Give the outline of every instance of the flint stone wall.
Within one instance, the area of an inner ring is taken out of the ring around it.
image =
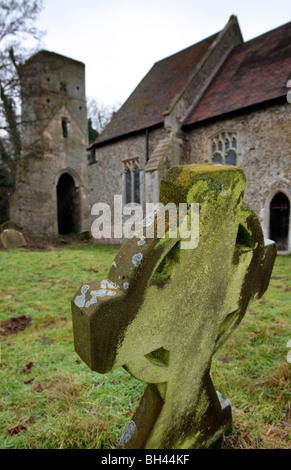
[[[280,191],[287,195],[291,202],[291,188],[290,184],[291,178],[291,131],[291,105],[287,103],[283,105],[279,104],[259,108],[247,113],[223,118],[203,124],[187,132],[187,147],[188,151],[184,153],[182,164],[193,163],[212,163],[212,154],[211,137],[223,131],[231,131],[237,134],[237,165],[243,169],[247,178],[244,201],[249,204],[260,219],[265,237],[269,238],[269,204],[274,195]],[[289,247],[291,241],[290,226],[289,228]]]

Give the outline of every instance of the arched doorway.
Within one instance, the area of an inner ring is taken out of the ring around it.
[[[59,234],[79,233],[79,202],[78,191],[75,185],[74,179],[72,177],[69,173],[63,173],[58,180],[57,188],[58,230]]]
[[[280,192],[275,195],[271,201],[270,206],[270,237],[276,244],[279,251],[287,251],[288,249],[289,218],[290,210],[290,203],[288,197]]]

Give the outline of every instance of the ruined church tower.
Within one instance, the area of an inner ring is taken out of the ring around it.
[[[87,114],[85,90],[85,64],[57,54],[43,50],[31,57],[21,68],[22,118],[22,156],[18,166],[15,189],[11,202],[11,220],[27,232],[52,235],[86,231],[90,213],[89,195],[87,181],[87,163],[88,159],[86,149],[88,142]]]

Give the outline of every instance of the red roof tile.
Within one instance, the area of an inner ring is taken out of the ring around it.
[[[252,40],[237,46],[233,49],[204,94],[185,120],[182,125],[186,126],[250,106],[283,96],[287,94],[286,83],[291,77],[291,22]]]
[[[105,129],[92,145],[97,145],[119,137],[164,123],[164,118],[163,113],[169,105],[171,101],[181,89],[186,82],[195,67],[205,54],[217,35],[216,34],[208,38],[156,63],[136,88]]]

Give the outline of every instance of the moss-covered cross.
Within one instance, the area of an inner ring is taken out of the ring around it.
[[[264,240],[260,224],[254,212],[242,202],[246,179],[243,171],[237,167],[217,165],[191,165],[172,167],[161,182],[160,202],[165,205],[169,202],[199,204],[199,244],[193,249],[181,249],[181,237],[171,238],[168,226],[164,238],[149,238],[141,231],[137,237],[125,240],[116,257],[106,279],[82,285],[72,300],[72,308],[75,350],[91,369],[103,373],[122,366],[137,379],[148,383],[139,404],[125,430],[119,444],[119,448],[184,449],[209,447],[231,424],[230,404],[214,388],[210,375],[211,360],[213,355],[242,320],[250,301],[263,295],[268,285],[276,253],[275,244]]]

